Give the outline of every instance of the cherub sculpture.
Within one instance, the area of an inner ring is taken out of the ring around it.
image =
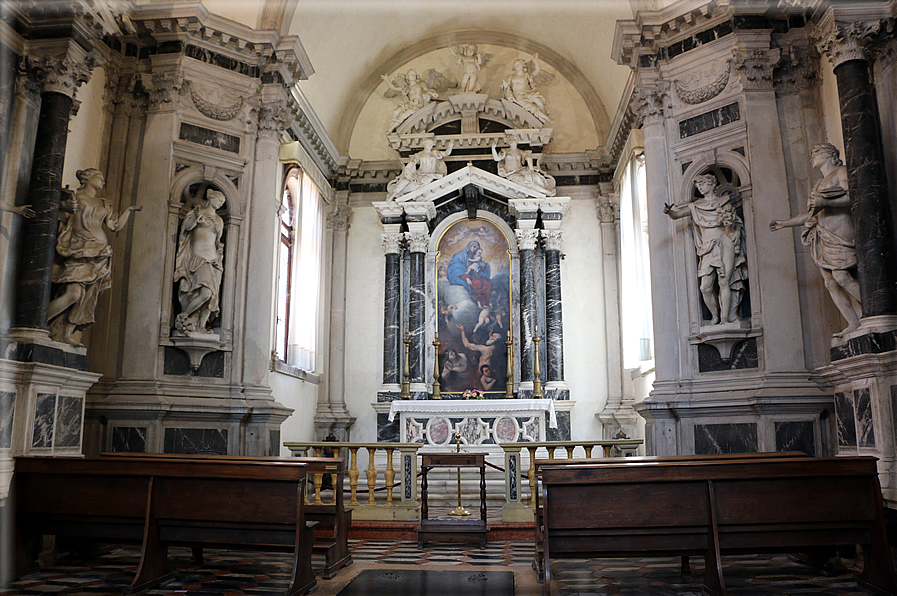
[[[551,197],[556,194],[555,181],[553,177],[541,171],[538,162],[541,156],[534,156],[531,150],[522,150],[518,148],[518,142],[515,137],[508,138],[509,148],[496,151],[496,141],[491,146],[494,161],[499,162],[497,170],[500,176],[518,184],[534,189]]]
[[[434,150],[435,144],[432,139],[425,139],[423,150],[411,156],[409,161],[403,169],[401,174],[387,185],[387,200],[402,201],[401,197],[433,181],[443,177],[447,172],[447,168],[443,160],[450,155],[453,148],[453,141],[449,141],[445,151]]]
[[[507,79],[503,82],[502,87],[504,98],[516,103],[533,114],[543,123],[549,120],[544,97],[537,92],[538,85],[547,83],[554,79],[554,75],[542,71],[538,58],[538,54],[534,54],[531,61],[527,63],[522,59],[517,59],[513,64],[513,71]]]
[[[462,77],[460,85],[460,89],[462,93],[478,93],[482,87],[478,80],[481,67],[485,65],[490,59],[494,57],[493,53],[480,54],[476,44],[452,46],[451,50],[462,70]]]
[[[400,102],[396,107],[388,127],[388,132],[393,130],[412,114],[439,98],[438,88],[455,88],[458,84],[450,80],[434,69],[428,69],[423,80],[415,69],[409,69],[404,77],[400,76],[391,81],[386,74],[380,76],[388,86],[385,97],[389,98],[404,95],[405,101]]]

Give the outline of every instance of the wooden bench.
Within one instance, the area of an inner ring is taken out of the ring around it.
[[[626,465],[597,464],[542,467],[542,499],[544,510],[543,594],[550,594],[550,557],[628,557],[667,555],[704,555],[706,568],[704,592],[716,596],[727,595],[720,558],[721,554],[790,552],[832,545],[863,545],[865,566],[857,582],[877,594],[897,595],[897,583],[884,526],[882,496],[874,457],[816,458],[777,458],[711,461],[633,462]]]
[[[541,477],[541,467],[546,466],[570,466],[598,464],[624,465],[640,462],[674,462],[697,461],[715,461],[739,459],[807,457],[805,453],[798,451],[786,452],[718,454],[694,455],[652,456],[640,456],[609,458],[597,458],[537,459],[533,463],[537,480],[536,483],[537,489],[533,495],[535,499],[534,518],[535,545],[533,566],[540,582],[544,572],[543,563],[544,546],[543,541],[543,508],[541,507],[538,488]],[[681,574],[683,578],[690,577],[690,568],[688,556],[682,556],[681,565]]]
[[[33,545],[42,534],[141,544],[141,555],[137,573],[130,587],[132,591],[148,589],[168,578],[167,553],[168,545],[234,547],[291,552],[293,559],[291,583],[285,594],[291,596],[313,590],[317,584],[310,564],[316,522],[306,521],[304,508],[305,464],[300,462],[251,462],[159,459],[68,458],[16,457],[12,487],[15,510],[16,573],[20,575],[35,566]]]
[[[304,507],[306,519],[317,523],[314,551],[324,555],[325,563],[321,573],[323,578],[330,579],[336,576],[338,570],[351,564],[352,558],[348,543],[348,536],[351,525],[352,510],[344,506],[344,495],[342,490],[335,490],[332,502],[324,503],[321,497],[322,480],[325,475],[330,475],[332,487],[343,487],[345,468],[342,458],[308,457],[291,458],[215,455],[153,454],[108,452],[100,456],[118,459],[142,459],[146,458],[184,460],[202,459],[216,461],[254,462],[258,461],[273,462],[299,462],[306,465],[307,485],[308,492],[312,492],[312,498],[306,498]],[[195,558],[201,558],[201,550],[195,549]]]

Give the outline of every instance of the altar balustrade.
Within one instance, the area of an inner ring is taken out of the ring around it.
[[[324,449],[332,449],[334,456],[344,458],[348,463],[346,477],[349,494],[349,505],[353,510],[353,520],[393,520],[416,519],[419,515],[418,487],[419,449],[427,446],[420,443],[286,442],[286,446],[294,457],[324,456]],[[538,442],[503,443],[498,445],[504,455],[504,503],[502,518],[505,522],[532,522],[533,495],[536,488],[536,480],[533,462],[537,459],[614,457],[634,455],[643,441],[639,439]],[[312,474],[309,503],[323,504],[324,474]],[[363,468],[367,486],[359,488],[361,473],[359,465]],[[399,491],[398,499],[393,495],[397,487]],[[331,485],[335,484],[335,478],[331,478]],[[523,483],[524,473],[528,483]],[[399,461],[395,461],[397,452]]]

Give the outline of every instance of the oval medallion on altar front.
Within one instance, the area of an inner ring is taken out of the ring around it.
[[[494,427],[494,432],[497,443],[509,443],[516,442],[518,431],[515,421],[509,417],[505,416],[496,420]]]
[[[430,444],[443,445],[447,443],[450,438],[450,427],[448,422],[445,418],[438,417],[429,419],[427,427],[427,432]]]

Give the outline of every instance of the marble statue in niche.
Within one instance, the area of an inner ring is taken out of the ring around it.
[[[458,64],[462,71],[462,76],[460,84],[460,91],[463,93],[479,93],[482,87],[479,81],[479,75],[481,68],[495,55],[490,53],[480,54],[476,44],[451,46],[452,54],[457,58]]]
[[[178,298],[181,310],[175,318],[175,328],[186,336],[195,333],[212,334],[211,324],[220,311],[219,298],[223,267],[224,245],[222,241],[224,222],[217,212],[225,203],[225,195],[221,192],[210,188],[204,183],[195,195],[190,195],[189,190],[185,189],[185,205],[189,209],[181,223],[175,263],[174,281],[178,286]]]
[[[512,72],[502,85],[502,89],[504,98],[516,103],[534,115],[543,122],[547,122],[549,119],[544,96],[538,92],[538,86],[554,79],[554,75],[542,71],[538,58],[538,54],[534,54],[528,63],[521,59],[514,60]]]
[[[454,141],[449,141],[444,152],[435,149],[435,142],[431,139],[426,139],[422,150],[409,158],[409,162],[405,165],[401,174],[387,185],[387,201],[401,201],[401,197],[425,185],[446,175],[447,168],[443,160],[450,155],[454,145]]]
[[[556,195],[555,181],[553,177],[541,171],[531,150],[522,150],[518,148],[518,142],[515,137],[508,138],[509,148],[497,151],[495,142],[491,145],[493,160],[500,163],[497,169],[498,175],[520,185],[539,191],[549,196]]]
[[[859,284],[852,272],[856,266],[855,233],[850,212],[850,202],[847,170],[840,158],[839,150],[829,142],[815,146],[811,154],[811,164],[820,170],[823,177],[813,188],[809,196],[807,211],[794,217],[784,220],[775,220],[770,223],[770,231],[776,231],[786,227],[802,226],[801,241],[808,247],[835,304],[849,326],[834,336],[838,337],[857,328],[862,315]]]
[[[738,318],[737,312],[743,297],[748,276],[744,247],[745,240],[744,225],[733,204],[731,194],[717,194],[719,182],[715,174],[705,174],[696,177],[694,184],[702,197],[692,200],[686,205],[664,204],[664,212],[673,219],[691,217],[698,262],[698,275],[702,297],[712,317],[710,325],[736,322]]]
[[[386,74],[380,75],[388,87],[384,97],[390,98],[403,95],[405,99],[396,106],[391,120],[387,128],[387,132],[392,131],[413,113],[425,107],[439,97],[438,88],[457,88],[457,83],[451,81],[434,69],[428,69],[425,74],[425,78],[421,78],[416,69],[409,69],[405,75],[397,77],[391,81]]]
[[[53,268],[52,279],[60,291],[49,305],[48,319],[50,335],[53,340],[76,346],[81,346],[81,328],[94,322],[97,299],[100,294],[111,287],[111,263],[112,249],[103,226],[114,232],[122,230],[127,223],[131,212],[139,211],[142,207],[132,206],[119,215],[113,211],[111,202],[97,195],[104,185],[104,176],[98,169],[89,168],[75,172],[81,186],[75,191],[63,188],[60,209],[60,221],[56,244],[57,258]]]
[[[437,263],[437,309],[443,315],[437,318],[437,326],[443,351],[439,358],[442,365],[442,390],[447,393],[460,392],[476,387],[486,392],[504,392],[507,368],[507,349],[504,342],[510,331],[510,262],[508,242],[500,230],[488,221],[463,219],[450,226],[439,241],[439,255]]]

